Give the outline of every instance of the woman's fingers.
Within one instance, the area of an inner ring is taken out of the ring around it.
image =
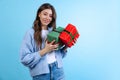
[[[60,44],[55,44],[54,46],[56,49],[59,45]]]
[[[46,40],[45,43],[48,44],[48,40]]]
[[[51,44],[52,46],[55,41],[54,39],[50,44]]]

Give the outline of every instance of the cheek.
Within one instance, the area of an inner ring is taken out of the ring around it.
[[[39,17],[39,18],[41,22],[45,19],[44,16],[43,16]]]
[[[42,18],[40,18],[39,19],[42,23]]]
[[[50,18],[50,23],[52,20],[52,18]]]

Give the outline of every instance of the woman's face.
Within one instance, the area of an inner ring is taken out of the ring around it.
[[[50,9],[45,9],[39,13],[39,16],[42,26],[47,26],[52,20],[52,10]]]

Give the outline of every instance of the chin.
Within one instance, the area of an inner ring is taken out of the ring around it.
[[[43,26],[48,26],[49,24],[48,23],[44,23]]]

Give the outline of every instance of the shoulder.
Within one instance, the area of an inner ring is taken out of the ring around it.
[[[34,33],[34,29],[33,28],[29,28],[31,29],[28,29],[26,33],[33,34]]]
[[[35,29],[31,28],[26,31],[26,35],[33,35],[34,34],[34,30]]]
[[[35,29],[31,28],[27,30],[25,34],[25,37],[28,37],[26,38],[31,37],[31,39],[34,35],[34,30]]]

